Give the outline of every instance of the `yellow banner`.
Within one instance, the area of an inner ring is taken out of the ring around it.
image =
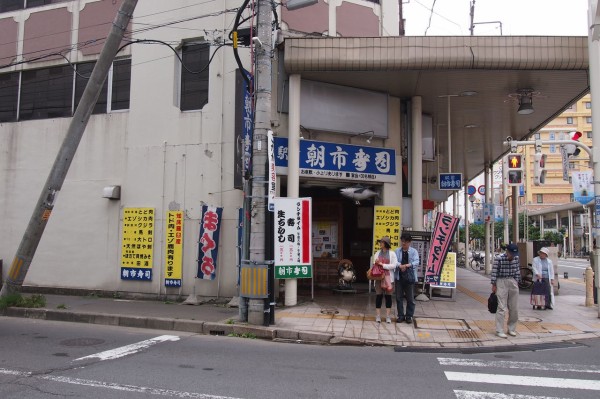
[[[182,281],[182,258],[183,236],[183,211],[168,211],[167,215],[165,259],[165,287],[181,287]]]
[[[400,246],[401,222],[401,206],[375,206],[374,209],[373,236],[373,255],[379,250],[379,241],[382,237],[387,236],[390,238],[391,244],[391,249],[394,250]]]
[[[135,280],[152,281],[153,256],[154,244],[153,240],[154,234],[155,213],[154,208],[124,208],[123,213],[122,242],[121,279],[128,280]]]
[[[448,252],[447,256],[443,264],[440,276],[440,280],[439,284],[435,284],[431,283],[431,287],[439,287],[456,288],[456,252]]]

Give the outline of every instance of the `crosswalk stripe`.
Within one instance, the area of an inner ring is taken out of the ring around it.
[[[177,341],[180,339],[178,336],[168,335],[162,335],[154,338],[118,348],[83,357],[73,360],[76,361],[95,358],[102,360],[100,361],[115,359],[129,355],[134,354],[140,351],[158,343],[170,341]]]
[[[468,391],[464,390],[454,390],[457,399],[562,399],[562,398],[543,396],[538,396],[515,394],[508,394],[489,392]]]
[[[581,389],[588,390],[600,390],[600,381],[577,379],[570,379],[513,375],[507,375],[476,373],[450,372],[446,371],[445,374],[448,380],[453,381],[511,385],[534,386],[549,388]]]
[[[21,376],[29,376],[32,374],[29,372],[23,372],[16,370],[10,370],[2,368],[0,368],[0,374],[6,375]]]
[[[571,372],[594,373],[600,373],[600,366],[594,365],[583,365],[571,364],[549,363],[526,362],[508,361],[484,361],[476,359],[441,358],[440,358],[438,358],[439,364],[446,366],[485,367],[520,369],[545,370]]]

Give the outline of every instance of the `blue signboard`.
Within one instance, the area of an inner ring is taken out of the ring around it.
[[[438,181],[439,181],[439,190],[460,190],[462,186],[462,173],[440,173]]]
[[[337,143],[333,143],[310,140],[301,140],[299,166],[301,177],[306,177],[385,182],[396,182],[396,168],[395,151],[391,149]],[[275,137],[275,163],[278,174],[287,174],[288,160],[288,139],[284,137]]]
[[[600,227],[600,196],[596,196],[595,199],[595,217],[594,219],[595,223],[594,227],[596,228]]]

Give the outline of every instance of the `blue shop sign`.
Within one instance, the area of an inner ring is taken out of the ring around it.
[[[462,173],[440,173],[438,181],[439,181],[439,190],[460,190],[462,186]]]
[[[395,151],[391,149],[346,144],[323,142],[311,140],[301,140],[299,166],[301,177],[327,178],[336,179],[364,181],[389,182],[396,183],[396,168]],[[287,174],[288,162],[288,139],[284,137],[275,137],[275,162],[278,174]]]

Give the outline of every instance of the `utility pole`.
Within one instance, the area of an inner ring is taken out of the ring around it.
[[[474,25],[475,27],[474,20],[474,16],[475,0],[472,0],[470,7],[470,25],[469,29],[470,31],[470,35],[473,36],[474,34]]]
[[[403,15],[403,0],[398,0],[399,8],[399,36],[405,36],[405,29]]]
[[[95,105],[126,30],[137,4],[137,0],[125,0],[121,6],[114,21],[110,32],[84,91],[80,103],[75,112],[66,135],[39,198],[12,263],[6,280],[0,292],[1,297],[20,291],[24,280],[51,214],[56,202],[56,198],[62,187],[68,171]]]
[[[253,138],[252,159],[252,188],[250,212],[251,212],[249,254],[250,262],[256,264],[265,264],[265,226],[267,206],[266,187],[268,181],[266,172],[268,143],[267,139],[271,121],[272,63],[272,10],[271,0],[259,0],[257,14],[257,36],[253,40],[255,52],[256,68],[255,77],[256,81],[255,98],[255,125]],[[255,318],[249,314],[247,319],[250,324],[263,325],[263,315]],[[249,299],[249,309],[257,308],[264,303],[264,299]]]

